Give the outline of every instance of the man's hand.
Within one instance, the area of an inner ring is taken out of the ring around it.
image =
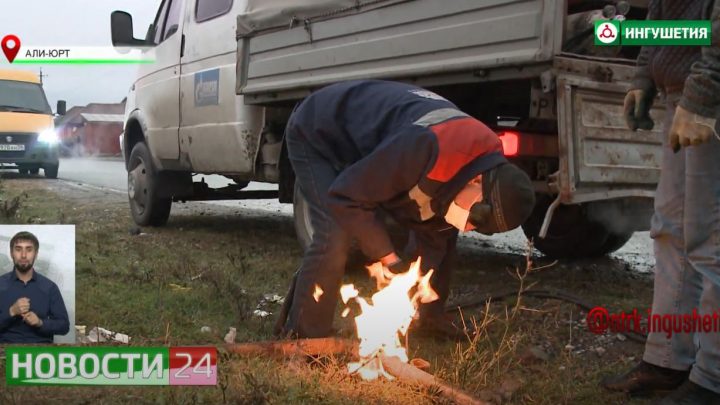
[[[394,274],[401,274],[406,272],[409,270],[411,263],[407,262],[403,260],[399,260],[387,266],[388,269]]]
[[[42,321],[34,312],[30,311],[23,315],[23,321],[29,325],[35,327],[41,327],[43,323]]]
[[[384,268],[386,268],[393,274],[398,274],[403,273],[408,271],[410,264],[406,262],[398,255],[394,252],[393,252],[385,256],[380,259],[380,262]]]
[[[709,141],[713,135],[717,136],[715,129],[716,120],[695,114],[677,105],[669,135],[669,143],[675,153],[682,147],[698,145]]]
[[[656,94],[655,90],[633,89],[628,92],[624,100],[624,115],[628,128],[634,131],[638,129],[650,130],[654,127],[654,123],[649,114],[651,108]]]
[[[22,315],[26,314],[29,310],[30,306],[30,302],[29,298],[24,297],[20,298],[10,307],[9,312],[10,316],[14,317],[15,316]]]

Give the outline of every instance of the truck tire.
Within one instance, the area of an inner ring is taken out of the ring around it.
[[[600,250],[605,252],[601,254],[606,254],[611,253],[619,249],[625,245],[629,240],[633,236],[634,232],[618,233],[613,232],[609,232],[605,243]]]
[[[538,195],[536,206],[531,216],[522,227],[527,238],[533,240],[535,248],[547,256],[559,259],[585,258],[602,256],[621,248],[632,236],[633,232],[619,233],[610,231],[606,226],[599,222],[589,218],[586,204],[572,205],[561,205],[556,209],[545,239],[538,236],[547,208],[551,202],[551,197]]]
[[[309,210],[310,208],[300,189],[299,184],[295,181],[293,197],[293,205],[294,225],[296,236],[301,247],[304,251],[309,247],[312,240],[312,236],[314,231],[310,219]]]
[[[142,226],[161,226],[167,223],[171,208],[172,202],[172,198],[160,198],[156,196],[158,183],[158,177],[152,161],[151,155],[145,143],[139,141],[132,149],[128,163],[128,195],[131,213],[136,224]]]
[[[58,175],[59,165],[59,163],[55,163],[57,164],[52,164],[44,166],[43,167],[45,177],[51,179],[56,179]]]
[[[25,168],[19,168],[18,170],[19,174],[24,175],[30,174],[29,173],[29,169]]]
[[[40,167],[34,167],[29,169],[29,173],[35,175],[39,174]]]

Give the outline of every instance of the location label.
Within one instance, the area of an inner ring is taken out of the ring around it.
[[[20,49],[20,41],[18,37],[14,35],[7,35],[1,40],[1,45],[3,52],[10,63],[12,63],[17,55]]]

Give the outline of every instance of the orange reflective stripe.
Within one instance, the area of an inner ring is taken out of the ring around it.
[[[490,152],[503,150],[501,143],[496,133],[479,121],[473,118],[463,118],[449,121],[429,127],[437,138],[439,150],[435,164],[427,176],[431,180],[446,182],[456,175],[463,167],[476,158]]]

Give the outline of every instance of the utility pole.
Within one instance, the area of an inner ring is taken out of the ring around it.
[[[42,68],[40,68],[40,75],[39,73],[40,83],[42,86],[43,82],[43,78],[48,76],[49,75],[44,75],[42,71]]]

